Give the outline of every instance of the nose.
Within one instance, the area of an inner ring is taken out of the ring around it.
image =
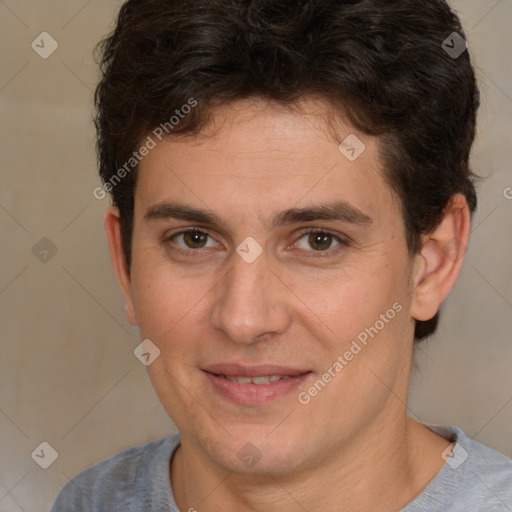
[[[276,271],[270,267],[264,250],[257,259],[249,263],[236,253],[233,257],[232,265],[216,288],[217,292],[211,314],[211,321],[214,327],[223,331],[228,338],[237,343],[249,344],[265,340],[273,334],[279,334],[285,332],[291,320],[290,303],[290,292],[280,279]]]

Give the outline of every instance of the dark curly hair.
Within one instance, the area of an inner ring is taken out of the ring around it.
[[[460,20],[444,0],[186,0],[129,0],[122,5],[112,34],[98,44],[101,79],[95,93],[97,144],[100,174],[105,188],[120,211],[123,246],[126,262],[130,266],[137,165],[133,162],[133,172],[115,175],[141,145],[141,141],[156,127],[169,121],[171,115],[193,98],[196,106],[173,127],[171,134],[198,134],[216,108],[237,99],[260,96],[289,106],[308,95],[321,96],[362,132],[380,137],[384,178],[400,200],[410,254],[415,255],[421,248],[421,235],[431,232],[439,223],[449,199],[456,193],[464,193],[472,214],[476,208],[475,176],[469,168],[469,154],[474,138],[479,94],[468,51],[455,57],[441,45],[455,33],[465,39]],[[435,331],[439,318],[439,311],[431,320],[415,322],[415,340],[425,338]]]

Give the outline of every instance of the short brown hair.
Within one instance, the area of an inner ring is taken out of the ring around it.
[[[355,127],[368,134],[380,136],[386,181],[399,197],[410,253],[415,255],[421,248],[421,235],[431,232],[439,223],[450,197],[457,193],[465,194],[472,214],[476,208],[475,176],[469,168],[469,154],[474,138],[479,94],[469,54],[466,50],[456,57],[441,45],[447,39],[454,45],[454,32],[459,41],[466,39],[459,19],[444,0],[186,0],[129,0],[121,6],[114,32],[99,44],[102,76],[95,93],[99,171],[105,185],[130,157],[151,130],[167,121],[175,111],[194,98],[197,104],[169,133],[198,133],[215,108],[237,99],[257,96],[290,105],[306,95],[319,95],[346,114]],[[136,167],[110,189],[114,205],[120,209],[124,254],[130,267],[135,185],[137,177]],[[425,338],[435,331],[439,317],[439,311],[431,320],[416,322],[415,340]]]

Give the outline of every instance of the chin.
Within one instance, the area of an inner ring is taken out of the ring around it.
[[[304,461],[304,443],[284,430],[278,433],[267,426],[263,427],[251,428],[246,425],[244,430],[239,426],[235,429],[226,428],[232,435],[232,437],[223,431],[216,436],[201,436],[199,441],[210,458],[218,465],[228,471],[246,474],[265,474],[270,473],[274,475],[290,473],[298,469]]]

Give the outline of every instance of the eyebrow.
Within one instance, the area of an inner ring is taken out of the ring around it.
[[[278,213],[273,217],[272,228],[297,223],[321,220],[328,221],[339,221],[359,225],[369,225],[373,222],[372,218],[346,201],[340,200],[317,205],[312,205],[300,208],[291,208]],[[225,222],[212,210],[200,209],[176,201],[164,201],[148,208],[144,215],[144,221],[163,220],[172,218],[185,220],[197,223],[226,226]]]

